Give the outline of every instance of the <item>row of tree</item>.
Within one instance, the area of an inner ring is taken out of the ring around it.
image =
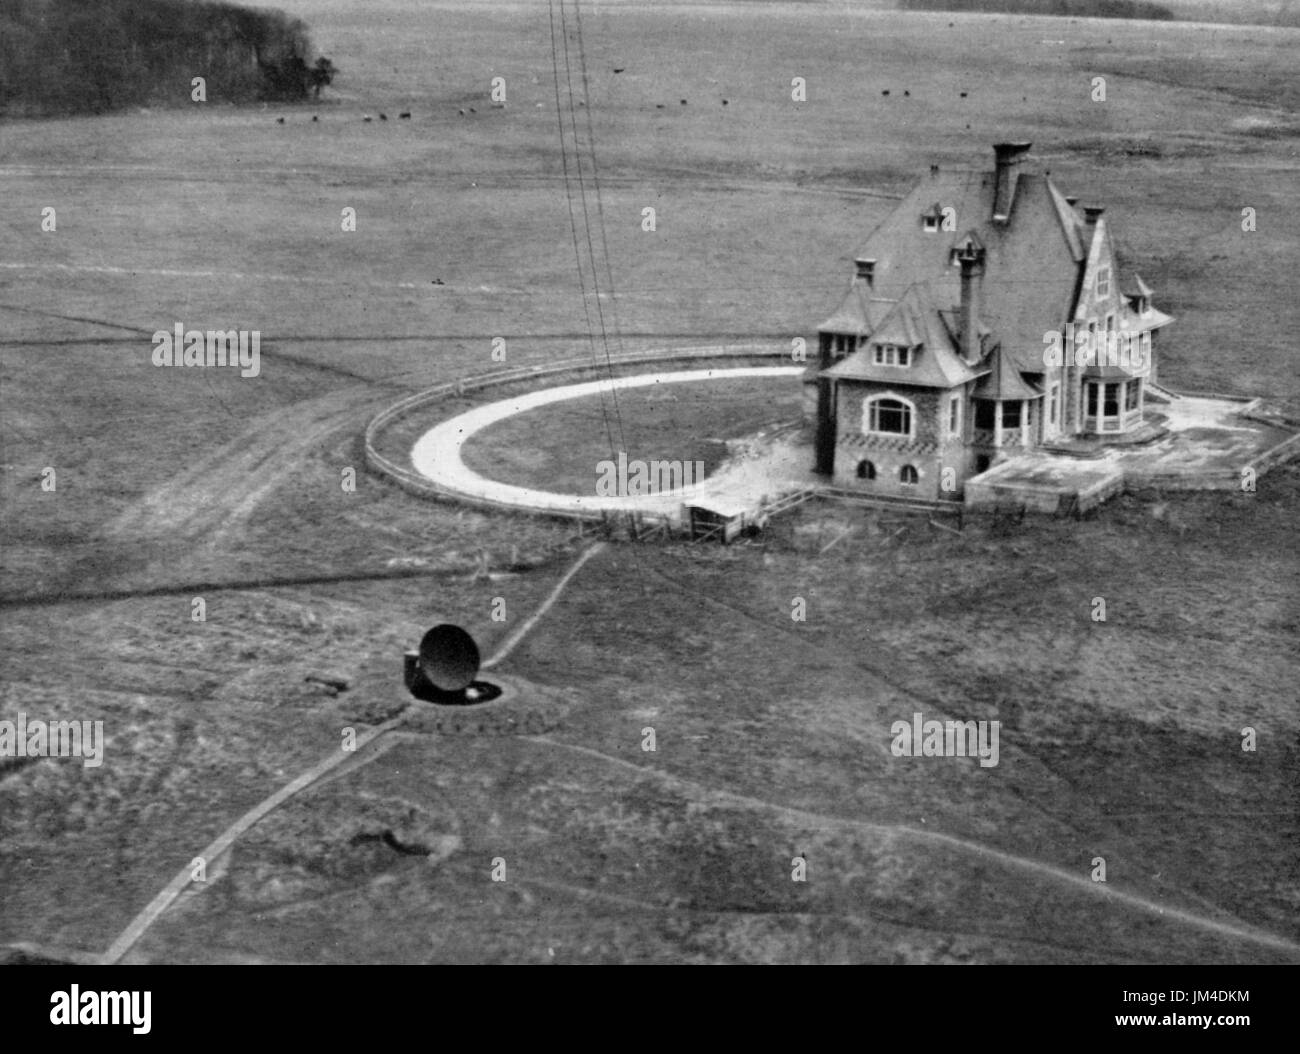
[[[203,77],[207,101],[301,100],[330,82],[335,71],[328,59],[311,60],[311,45],[306,24],[279,11],[251,9],[228,3],[187,0],[5,0],[0,5],[0,114],[98,113],[126,106],[191,102],[192,78]]]
[[[899,7],[906,10],[1005,13],[1152,20],[1174,20],[1174,12],[1167,7],[1149,0],[899,0]]]

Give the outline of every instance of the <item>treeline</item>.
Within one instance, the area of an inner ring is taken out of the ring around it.
[[[898,7],[904,10],[1033,14],[1101,18],[1159,20],[1174,20],[1175,16],[1171,9],[1149,0],[898,0]]]
[[[193,77],[203,77],[207,101],[240,102],[302,99],[329,79],[328,59],[309,64],[311,46],[306,25],[280,11],[251,9],[227,3],[189,0],[0,0],[0,114],[48,114],[97,113],[133,105],[190,103]]]

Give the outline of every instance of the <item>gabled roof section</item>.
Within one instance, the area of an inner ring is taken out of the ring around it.
[[[1127,298],[1145,297],[1149,298],[1154,291],[1143,281],[1140,275],[1134,272],[1122,282],[1121,287],[1122,294]]]
[[[992,370],[977,383],[972,393],[975,398],[1005,400],[1020,400],[1042,398],[1043,392],[1025,382],[1009,355],[1005,354],[1000,345],[993,350],[989,360]]]
[[[872,288],[862,279],[855,277],[837,310],[817,328],[819,332],[852,334],[858,336],[869,336],[893,305],[893,300],[884,300],[872,297]]]
[[[949,333],[953,347],[961,351],[961,320],[959,307],[940,309],[939,314]],[[983,347],[985,338],[992,335],[991,330],[976,318],[976,333]]]
[[[1083,219],[1049,178],[1045,179],[1055,209],[1072,256],[1077,263],[1082,263],[1087,257],[1086,224]]]
[[[858,350],[825,371],[821,375],[836,378],[928,387],[953,388],[975,378],[980,374],[969,367],[955,350],[953,341],[928,288],[922,284],[910,287],[872,335],[869,346]],[[907,367],[878,365],[874,362],[874,348],[883,344],[901,345],[913,349],[911,361]]]
[[[1007,221],[992,221],[996,180],[994,171],[934,170],[922,176],[890,215],[872,233],[857,256],[875,259],[873,291],[875,297],[900,299],[912,284],[927,284],[935,301],[945,307],[960,303],[960,269],[953,264],[952,251],[972,234],[985,248],[984,274],[977,281],[977,310],[980,321],[997,339],[1022,372],[1042,373],[1043,334],[1060,328],[1062,321],[1072,317],[1084,250],[1082,221],[1042,174],[1034,173],[1027,161],[1018,175],[1013,206]],[[956,231],[925,231],[918,220],[935,202],[956,212]]]

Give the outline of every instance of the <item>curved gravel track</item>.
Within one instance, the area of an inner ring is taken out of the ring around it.
[[[672,371],[561,386],[512,397],[479,407],[439,424],[421,436],[412,448],[411,461],[417,472],[445,488],[472,497],[532,511],[569,513],[612,512],[636,512],[652,516],[676,516],[683,503],[708,499],[757,503],[763,493],[770,493],[781,481],[759,480],[739,466],[727,467],[701,483],[664,493],[646,495],[602,497],[593,494],[565,494],[517,486],[485,478],[468,467],[461,458],[461,448],[477,431],[521,413],[554,403],[620,390],[659,384],[717,381],[745,378],[793,378],[803,373],[805,368],[784,366]]]

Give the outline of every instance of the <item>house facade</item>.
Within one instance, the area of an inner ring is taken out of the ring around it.
[[[859,252],[850,286],[834,314],[818,328],[818,358],[805,375],[805,404],[814,424],[816,469],[837,484],[886,494],[957,499],[967,479],[1024,450],[1069,439],[1131,437],[1145,425],[1145,395],[1156,374],[1155,333],[1173,320],[1151,306],[1151,288],[1117,261],[1103,208],[1080,208],[1026,161],[1030,143],[995,144],[992,171],[945,171],[933,165]]]

